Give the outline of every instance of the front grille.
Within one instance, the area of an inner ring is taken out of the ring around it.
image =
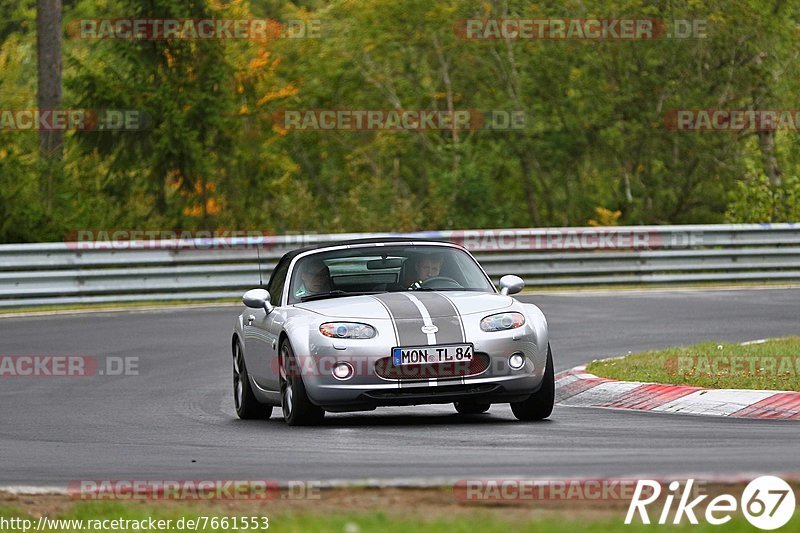
[[[487,353],[477,352],[470,361],[437,363],[428,364],[395,366],[391,357],[379,359],[375,364],[376,375],[386,379],[397,379],[404,380],[442,378],[451,378],[471,376],[484,372],[490,365],[490,357]]]

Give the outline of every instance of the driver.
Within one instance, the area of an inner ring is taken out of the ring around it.
[[[434,255],[424,255],[419,258],[414,265],[414,270],[417,280],[411,285],[410,289],[417,289],[421,287],[426,280],[439,276],[444,257],[440,254],[436,254]]]
[[[331,289],[330,273],[328,267],[321,259],[312,257],[305,261],[302,266],[300,277],[302,282],[296,290],[294,294],[297,299],[308,295],[330,291]]]

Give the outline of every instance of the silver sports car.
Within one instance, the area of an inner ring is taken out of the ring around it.
[[[383,406],[453,403],[460,414],[478,414],[487,411],[492,403],[508,403],[519,420],[538,420],[550,416],[554,401],[554,374],[546,321],[539,308],[510,297],[524,288],[523,280],[510,274],[501,278],[499,292],[479,264],[465,248],[451,243],[393,238],[349,241],[303,248],[286,253],[274,268],[267,287],[252,289],[242,297],[247,309],[236,319],[232,339],[234,402],[239,418],[268,418],[278,404],[288,425],[306,425],[321,422],[326,411],[336,412],[370,410]]]

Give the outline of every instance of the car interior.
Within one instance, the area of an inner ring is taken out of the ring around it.
[[[333,264],[328,265],[331,271],[331,286],[335,289],[351,292],[396,291],[406,290],[416,281],[415,266],[420,257],[419,255],[384,259],[365,260],[366,272],[362,270],[338,268]],[[463,275],[458,268],[445,258],[441,267],[439,276],[445,276],[453,279],[461,285],[465,285]]]

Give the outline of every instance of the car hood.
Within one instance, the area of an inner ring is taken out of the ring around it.
[[[419,291],[415,292],[391,293],[332,298],[295,304],[295,307],[314,312],[332,318],[363,319],[387,319],[404,320],[404,310],[408,310],[410,319],[417,312],[418,304],[423,306],[431,317],[442,317],[473,314],[505,309],[515,303],[512,298],[504,295],[469,291]]]

